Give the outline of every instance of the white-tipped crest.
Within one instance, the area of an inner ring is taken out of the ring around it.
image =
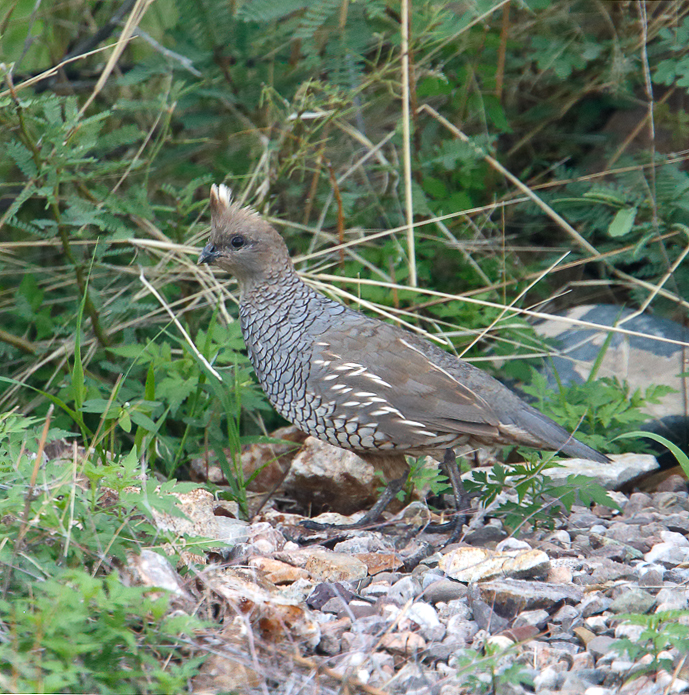
[[[225,207],[229,207],[232,201],[232,192],[230,188],[224,184],[218,184],[220,185],[213,184],[211,188],[211,193],[215,195],[220,203]]]

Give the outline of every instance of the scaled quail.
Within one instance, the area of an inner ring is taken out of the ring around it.
[[[281,235],[256,213],[233,202],[228,187],[212,185],[210,199],[212,226],[210,241],[199,256],[199,263],[215,264],[237,277],[240,289],[240,322],[248,353],[260,383],[273,407],[285,418],[310,435],[356,453],[382,471],[390,485],[387,493],[360,523],[371,523],[401,486],[409,470],[404,456],[428,455],[444,461],[459,503],[459,480],[452,450],[461,445],[518,444],[604,463],[610,459],[580,441],[486,373],[406,330],[368,317],[329,298],[306,285],[297,274]]]

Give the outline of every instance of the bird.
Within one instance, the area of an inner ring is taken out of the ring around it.
[[[375,522],[388,502],[401,490],[409,471],[406,457],[430,456],[438,460],[451,481],[457,506],[465,503],[454,451],[459,446],[521,445],[602,463],[610,462],[608,457],[585,444],[490,375],[406,329],[365,315],[332,299],[306,284],[297,273],[283,237],[257,212],[233,200],[228,186],[213,184],[210,191],[211,235],[197,262],[212,265],[235,276],[239,286],[239,319],[248,354],[262,389],[277,412],[306,433],[341,448],[353,451],[380,471],[389,485],[376,504],[353,528]]]

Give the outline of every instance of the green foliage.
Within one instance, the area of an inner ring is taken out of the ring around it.
[[[659,40],[653,52],[661,55],[665,54],[670,56],[658,62],[653,74],[653,79],[657,83],[669,86],[674,84],[680,87],[689,88],[689,52],[687,48],[689,40],[689,18],[684,18],[680,24],[672,28],[662,27],[659,32]]]
[[[569,512],[574,504],[589,505],[595,503],[614,508],[617,506],[605,490],[595,480],[583,475],[569,475],[564,483],[558,484],[546,475],[547,470],[559,467],[557,460],[551,455],[543,457],[533,453],[523,452],[524,463],[510,465],[496,464],[487,469],[476,469],[465,483],[466,491],[480,493],[484,505],[489,505],[503,493],[507,493],[507,497],[492,513],[504,519],[504,524],[516,534],[526,521],[532,527],[538,526],[553,529],[558,512]]]
[[[116,572],[103,573],[115,564],[126,564],[127,553],[136,552],[143,545],[158,547],[168,539],[152,523],[151,508],[179,515],[172,492],[186,492],[190,487],[172,482],[160,486],[154,478],[142,483],[136,451],[104,466],[87,459],[55,459],[41,465],[40,485],[29,489],[40,430],[36,420],[5,412],[0,418],[0,510],[3,521],[3,542],[0,546],[0,620],[6,627],[6,638],[0,644],[0,679],[15,692],[180,692],[201,662],[190,639],[201,624],[197,619],[180,614],[171,618],[165,595],[150,596],[147,588],[126,586]],[[64,430],[50,429],[48,442],[65,435]]]
[[[625,638],[617,640],[611,647],[625,655],[630,661],[635,662],[649,655],[653,658],[635,671],[635,676],[640,676],[646,673],[654,673],[660,670],[673,673],[675,669],[672,658],[668,658],[666,650],[673,648],[677,649],[681,654],[686,654],[689,649],[689,625],[687,625],[688,612],[684,610],[670,610],[649,615],[633,614],[622,614],[617,617],[621,623],[643,626],[644,630],[635,640]]]
[[[398,494],[398,498],[401,500],[409,499],[414,489],[427,491],[432,496],[437,496],[452,490],[445,474],[436,465],[429,465],[425,457],[421,457],[410,461],[410,470],[405,489]]]
[[[592,447],[611,453],[620,453],[626,450],[623,444],[611,440],[610,432],[626,433],[637,429],[647,418],[644,409],[647,404],[657,404],[664,396],[673,391],[671,387],[660,384],[649,387],[644,391],[637,389],[632,391],[627,383],[611,377],[594,378],[580,384],[575,383],[565,387],[561,383],[556,391],[550,388],[544,375],[534,370],[531,384],[523,387],[524,391],[537,399],[535,405],[541,410]],[[640,449],[637,442],[635,449]]]
[[[467,649],[461,650],[456,658],[450,660],[450,665],[457,669],[457,674],[465,687],[469,688],[471,693],[477,695],[488,695],[511,691],[509,685],[533,687],[533,680],[528,671],[528,666],[519,660],[516,653],[516,649],[502,649],[490,643],[486,643],[484,655],[473,649]]]
[[[94,577],[83,571],[75,569],[57,573],[56,577],[37,583],[31,593],[0,601],[0,617],[11,627],[0,648],[3,678],[19,692],[51,692],[180,693],[206,657],[190,656],[187,644],[194,629],[201,627],[201,622],[191,618],[182,620],[167,615],[167,598],[149,598],[145,588],[124,586],[114,573],[104,577]],[[162,665],[172,656],[167,666]]]

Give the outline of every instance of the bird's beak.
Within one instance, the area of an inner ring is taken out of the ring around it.
[[[209,243],[203,249],[198,259],[197,264],[213,264],[220,255],[215,246]]]

